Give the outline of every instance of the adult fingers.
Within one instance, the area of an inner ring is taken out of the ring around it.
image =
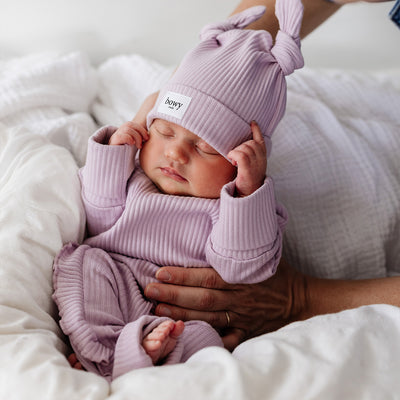
[[[268,280],[257,284],[237,285],[231,285],[223,282],[214,270],[193,268],[187,269],[178,267],[179,271],[173,267],[167,267],[161,268],[169,273],[162,279],[170,284],[158,283],[150,283],[145,290],[145,295],[159,302],[156,308],[156,314],[162,316],[169,316],[176,320],[202,320],[208,322],[219,330],[227,328],[232,329],[238,329],[242,332],[233,334],[225,340],[232,345],[240,337],[249,338],[275,330],[296,319],[304,306],[304,276],[297,272],[282,260],[276,274]],[[204,277],[214,276],[212,280]],[[205,284],[210,287],[200,287]],[[186,286],[189,282],[191,286]]]
[[[224,347],[230,351],[232,351],[242,342],[246,339],[246,335],[244,331],[240,329],[230,329],[222,336],[222,340],[224,344]]]
[[[173,305],[161,303],[162,304],[158,304],[155,310],[155,315],[164,317],[168,317],[177,320],[187,321],[194,320],[199,320],[207,322],[211,325],[216,329],[221,331],[234,324],[236,324],[236,316],[233,312],[229,312],[229,320],[227,316],[228,311],[202,311],[173,306]]]
[[[156,274],[156,278],[161,282],[177,285],[192,287],[197,287],[219,289],[226,289],[233,286],[228,284],[227,284],[213,268],[186,268],[170,266],[166,266],[159,269]]]
[[[230,308],[230,304],[235,296],[234,292],[216,289],[212,289],[196,287],[191,287],[175,285],[168,285],[160,283],[150,283],[145,289],[144,293],[146,297],[153,300],[182,308],[198,311],[203,311],[207,312],[212,311],[222,311]]]

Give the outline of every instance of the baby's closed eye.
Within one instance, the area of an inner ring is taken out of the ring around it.
[[[196,143],[196,147],[202,152],[208,154],[215,155],[219,155],[219,153],[211,146],[206,142],[203,140],[201,140]]]

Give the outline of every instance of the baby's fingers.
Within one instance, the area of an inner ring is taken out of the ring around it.
[[[128,123],[130,127],[138,132],[141,136],[144,141],[146,141],[149,139],[149,135],[147,130],[144,126],[139,123],[132,121],[128,122]]]
[[[254,151],[251,147],[246,145],[247,144],[243,144],[229,152],[227,156],[228,158],[234,166],[239,166],[237,167],[242,168],[249,167],[252,160],[252,157],[254,157]]]
[[[136,145],[137,148],[142,148],[142,145],[144,141],[144,139],[140,132],[132,128],[127,134],[129,134],[133,140],[135,142],[132,144]]]
[[[262,133],[261,130],[258,125],[255,121],[252,121],[251,124],[250,124],[253,136],[253,140],[261,147],[265,149],[266,149],[265,141]]]
[[[121,132],[117,132],[113,134],[109,140],[109,145],[114,145],[114,146],[118,145],[122,145],[126,144],[131,145],[135,145],[135,139],[130,135],[126,133]]]
[[[135,145],[139,148],[141,148],[144,140],[145,141],[149,139],[148,133],[144,127],[137,123],[130,121],[120,126],[117,130],[111,137],[109,141],[109,145],[121,145],[126,144],[131,145]]]

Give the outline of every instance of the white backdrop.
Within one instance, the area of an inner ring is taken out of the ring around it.
[[[113,55],[124,53],[139,53],[166,64],[176,64],[187,49],[196,42],[199,30],[206,23],[223,19],[232,12],[239,0],[111,0],[0,0],[0,56],[17,55],[50,50],[65,51],[82,50],[88,53],[92,62],[96,64]],[[395,2],[390,1],[378,4],[354,4],[344,7],[325,24],[303,41],[303,50],[307,65],[311,67],[354,68],[359,69],[400,68],[400,30],[386,17]]]

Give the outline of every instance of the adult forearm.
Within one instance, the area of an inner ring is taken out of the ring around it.
[[[134,122],[136,122],[145,127],[147,127],[146,123],[147,115],[150,112],[154,105],[157,99],[158,93],[159,92],[155,92],[155,93],[150,94],[144,101],[141,105],[134,118],[133,119]]]
[[[306,277],[305,282],[306,287],[304,300],[305,302],[303,309],[298,315],[298,319],[305,319],[314,316],[328,313],[332,313],[365,305],[378,304],[388,304],[400,307],[400,277],[392,277],[376,279],[354,280],[335,280]]]
[[[340,8],[340,5],[334,4],[324,0],[303,0],[304,10],[304,14],[300,36],[303,38],[313,31]],[[274,36],[278,30],[278,22],[275,16],[275,0],[242,0],[234,10],[232,14],[242,11],[247,8],[257,5],[265,5],[267,8],[266,12],[263,17],[248,27],[250,29],[264,29],[269,31]]]

